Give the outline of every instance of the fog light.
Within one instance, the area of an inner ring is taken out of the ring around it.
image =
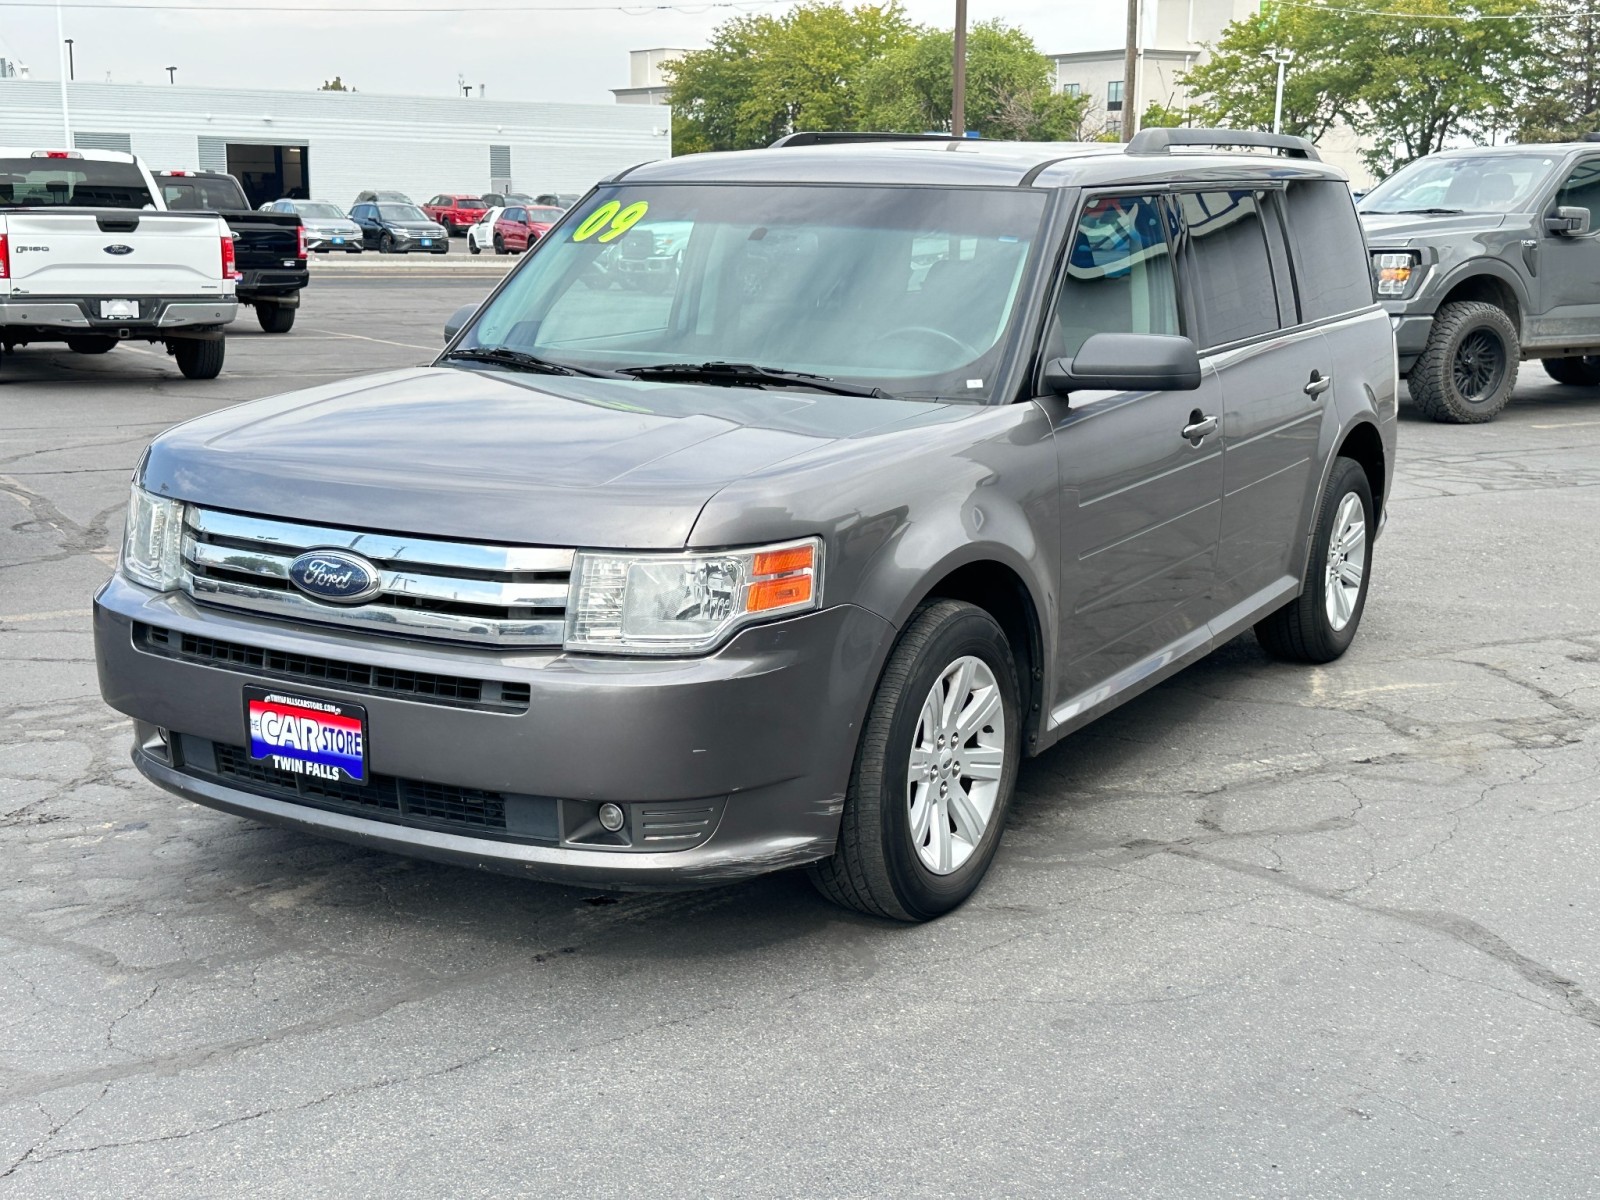
[[[600,806],[598,812],[598,821],[607,832],[617,832],[623,827],[625,820],[624,812],[617,804],[608,802]]]

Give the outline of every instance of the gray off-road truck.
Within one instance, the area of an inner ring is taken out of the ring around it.
[[[1509,402],[1522,359],[1539,359],[1558,384],[1600,389],[1600,234],[1595,211],[1600,205],[1600,139],[1584,142],[1446,151],[1412,162],[1362,198],[1359,207],[1370,250],[1377,293],[1394,324],[1400,368],[1416,406],[1439,422],[1472,423],[1492,420]]]

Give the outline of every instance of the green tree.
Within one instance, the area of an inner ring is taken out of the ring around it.
[[[995,19],[978,23],[968,32],[966,125],[984,138],[1070,140],[1079,135],[1087,104],[1087,98],[1052,92],[1053,61],[1039,52],[1028,34]],[[864,85],[862,127],[902,132],[950,131],[953,79],[953,35],[949,30],[923,29],[891,48],[867,70]]]
[[[326,81],[318,90],[341,92],[353,92],[357,90],[342,83],[342,77],[336,76],[330,81]]]
[[[709,47],[664,66],[670,85],[669,101],[674,113],[674,154],[759,147],[794,129],[845,130],[859,128],[861,87],[869,66],[913,34],[913,28],[896,2],[879,6],[864,4],[850,10],[834,3],[804,4],[781,16],[752,16],[733,18],[716,28]]]
[[[1546,70],[1529,78],[1527,91],[1515,115],[1515,135],[1519,142],[1540,142],[1572,140],[1600,129],[1600,17],[1591,0],[1544,0],[1541,18],[1533,24],[1532,41]]]
[[[1140,128],[1170,128],[1190,124],[1191,115],[1188,109],[1171,107],[1152,101],[1147,106],[1140,120]]]

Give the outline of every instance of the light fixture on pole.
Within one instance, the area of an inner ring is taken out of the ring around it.
[[[74,44],[74,38],[63,39],[67,48],[68,62],[68,75],[69,81],[75,80],[75,65],[73,48]]]
[[[1276,48],[1263,52],[1263,56],[1276,64],[1276,87],[1273,125],[1272,132],[1276,134],[1281,132],[1286,67],[1294,62],[1296,55],[1292,50]]]
[[[165,68],[169,74],[169,84],[175,84],[175,73],[178,67],[174,66],[169,66]]]

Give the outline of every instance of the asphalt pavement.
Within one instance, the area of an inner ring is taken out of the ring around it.
[[[1600,395],[1556,387],[1526,364],[1514,405],[1492,426],[1435,426],[1402,407],[1399,468],[1360,638],[1343,661],[1315,670],[1275,664],[1246,637],[1025,765],[1004,845],[984,887],[960,912],[920,928],[883,924],[830,908],[795,872],[701,893],[612,897],[400,859],[255,824],[173,799],[129,767],[129,724],[98,700],[87,606],[113,564],[130,474],[146,441],[174,422],[251,398],[429,359],[449,313],[492,287],[495,271],[407,262],[322,265],[292,333],[266,336],[242,316],[218,381],[185,381],[158,350],[127,345],[99,358],[29,347],[0,364],[0,1197],[711,1196],[1475,1197],[1600,1195],[1600,565]]]

